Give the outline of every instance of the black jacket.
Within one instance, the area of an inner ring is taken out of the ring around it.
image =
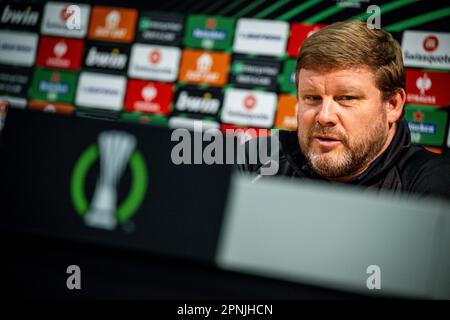
[[[400,192],[411,194],[431,195],[440,196],[450,199],[450,157],[432,153],[419,146],[411,145],[409,128],[407,122],[403,120],[398,123],[397,131],[390,145],[381,156],[374,161],[365,172],[346,183],[377,190],[388,189],[395,193]],[[317,179],[327,181],[311,169],[300,150],[296,131],[279,131],[279,168],[276,175],[287,176],[297,178]],[[258,158],[257,164],[246,163],[240,166],[241,171],[259,173],[262,165]],[[249,159],[249,144],[247,143],[245,160]]]

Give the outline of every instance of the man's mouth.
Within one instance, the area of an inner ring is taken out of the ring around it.
[[[328,135],[317,134],[313,135],[314,140],[319,144],[319,146],[327,148],[331,148],[336,146],[340,144],[341,142],[341,140],[337,137],[332,135]]]

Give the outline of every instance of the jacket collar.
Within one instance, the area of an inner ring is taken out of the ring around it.
[[[392,168],[401,156],[411,145],[410,132],[407,122],[404,119],[398,122],[396,133],[391,143],[385,151],[360,175],[347,182],[353,184],[368,184],[386,174],[387,171]],[[301,176],[305,176],[316,179],[326,180],[315,172],[308,164],[303,154],[301,153],[296,131],[280,131],[280,142],[287,160],[297,174]]]

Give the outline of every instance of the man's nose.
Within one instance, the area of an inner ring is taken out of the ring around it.
[[[336,111],[336,107],[334,101],[331,97],[327,97],[322,100],[322,104],[319,107],[316,117],[317,122],[321,124],[323,126],[332,126],[337,124],[338,119]]]

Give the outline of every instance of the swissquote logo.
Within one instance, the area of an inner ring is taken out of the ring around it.
[[[257,101],[254,95],[250,94],[243,99],[243,103],[244,107],[250,110],[252,109],[256,106],[257,102]]]
[[[40,12],[34,8],[30,5],[24,7],[15,5],[8,4],[4,8],[1,14],[0,21],[2,25],[16,26],[25,27],[33,27],[37,26],[40,16]]]
[[[149,60],[151,64],[158,64],[160,62],[161,58],[161,54],[160,50],[156,49],[152,51],[151,51],[149,55]]]
[[[438,106],[445,106],[450,105],[450,92],[447,88],[450,81],[450,74],[446,72],[437,72],[408,69],[406,71],[406,81],[407,103],[414,103]]]
[[[425,39],[423,41],[423,47],[425,51],[429,52],[433,52],[438,48],[439,44],[439,40],[436,36],[432,35],[425,37]]]
[[[262,92],[239,89],[228,89],[225,94],[223,111],[221,116],[224,123],[265,128],[271,127],[273,123],[276,107],[277,97],[275,93],[269,92]]]
[[[100,69],[104,69],[116,71],[121,71],[125,70],[128,60],[128,56],[129,52],[127,48],[123,48],[118,46],[94,45],[90,45],[86,51],[85,63],[84,63],[86,67]]]
[[[51,1],[46,3],[44,10],[43,20],[41,26],[41,33],[48,35],[57,35],[78,38],[82,38],[86,35],[90,10],[90,6],[85,4],[77,4],[62,2],[53,2]]]
[[[128,76],[135,78],[171,82],[176,80],[178,74],[179,60],[181,52],[180,48],[141,44],[134,44],[131,50],[131,56],[128,71]]]
[[[450,68],[450,33],[417,31],[408,30],[403,33],[402,49],[404,56],[404,65],[410,67],[417,67]]]
[[[87,147],[81,154],[74,167],[71,180],[71,199],[76,212],[83,218],[86,225],[90,227],[111,230],[115,229],[118,224],[123,225],[135,215],[144,200],[147,189],[147,167],[143,156],[137,148],[137,139],[131,134],[127,132],[114,130],[101,132],[98,137],[98,142]],[[89,201],[85,189],[88,173],[98,161],[100,166],[93,195]],[[131,187],[125,199],[118,199],[118,187],[127,166],[131,169]]]

